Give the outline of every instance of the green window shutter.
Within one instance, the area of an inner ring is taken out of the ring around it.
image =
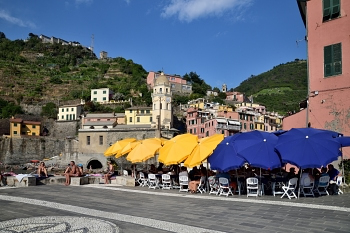
[[[324,77],[327,77],[332,75],[332,46],[328,46],[324,47]]]
[[[331,0],[323,0],[323,20],[328,20],[330,18],[331,12]]]
[[[340,14],[340,0],[333,0],[332,5],[332,11],[331,18],[335,18],[339,16]]]
[[[334,74],[341,74],[342,72],[342,54],[341,43],[339,43],[334,45],[333,46],[333,53],[334,69]]]

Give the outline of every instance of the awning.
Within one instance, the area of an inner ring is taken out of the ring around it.
[[[227,123],[227,120],[225,119],[217,119],[215,120],[219,123]]]
[[[230,120],[227,122],[232,125],[236,125],[240,126],[242,124],[238,121],[234,121]]]

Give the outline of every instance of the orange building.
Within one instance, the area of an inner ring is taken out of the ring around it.
[[[40,136],[41,124],[41,122],[33,121],[25,121],[20,118],[13,118],[11,119],[10,120],[10,136],[12,137],[31,136]]]
[[[305,25],[307,34],[306,38],[308,45],[308,81],[309,85],[308,96],[308,105],[303,111],[285,118],[283,122],[283,129],[287,130],[293,127],[305,127],[308,125],[314,128],[326,129],[336,131],[350,137],[350,54],[350,19],[347,14],[350,14],[350,0],[317,0],[303,1],[297,0],[301,15]],[[343,148],[344,158],[350,158],[350,148]]]

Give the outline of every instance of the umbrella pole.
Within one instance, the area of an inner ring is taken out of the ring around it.
[[[341,148],[341,158],[342,170],[342,174],[341,174],[343,178],[343,181],[346,185],[345,181],[344,166],[343,159],[342,146]]]
[[[236,173],[236,176],[237,188],[239,188],[239,195],[241,195],[240,187],[241,189],[239,182],[237,169],[235,169]]]
[[[299,181],[298,194],[298,200],[300,197],[300,188],[301,184],[302,170],[300,166],[299,170],[300,168],[300,174]]]

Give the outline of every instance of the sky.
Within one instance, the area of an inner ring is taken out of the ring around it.
[[[87,47],[93,46],[95,54],[99,57],[100,51],[106,51],[109,57],[123,57],[143,66],[146,71],[158,71],[162,70],[167,74],[183,75],[190,72],[195,72],[208,84],[213,88],[226,84],[229,89],[234,88],[252,75],[258,75],[271,69],[275,66],[298,59],[306,59],[305,28],[300,15],[296,0],[49,0],[24,1],[20,0],[0,0],[0,31],[4,32],[7,38],[11,40],[28,38],[29,33],[40,35],[52,36],[69,41],[77,41]]]

